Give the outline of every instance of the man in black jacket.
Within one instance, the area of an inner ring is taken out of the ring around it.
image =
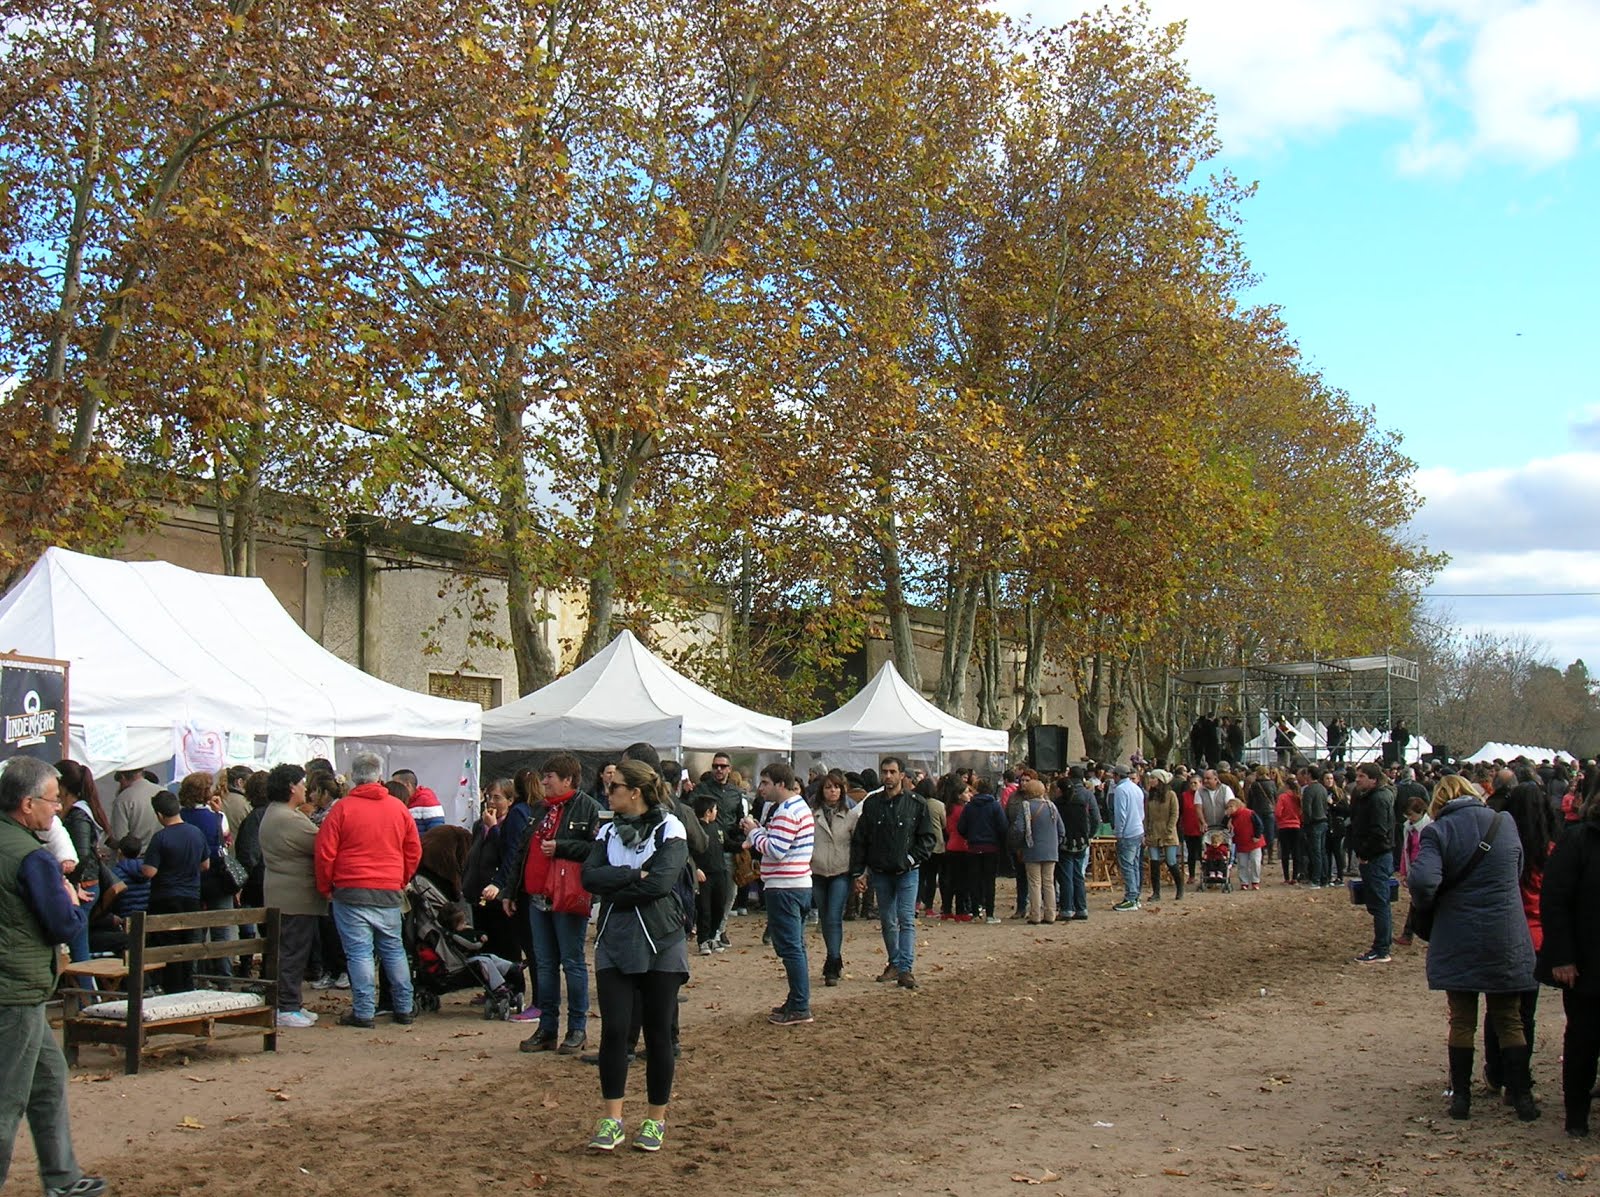
[[[687,802],[693,808],[701,797],[708,796],[716,801],[717,811],[715,823],[708,826],[708,833],[713,827],[722,839],[722,849],[730,858],[742,848],[744,836],[739,822],[750,813],[748,801],[743,791],[730,783],[731,759],[727,752],[717,752],[713,758],[709,777],[701,779],[688,797]],[[726,950],[731,944],[727,937],[727,921],[734,903],[735,889],[729,884],[716,929],[710,939],[712,945]]]
[[[1355,963],[1389,963],[1392,941],[1392,913],[1390,907],[1390,887],[1393,870],[1393,842],[1395,818],[1395,792],[1390,788],[1382,767],[1374,762],[1364,762],[1357,770],[1352,818],[1352,839],[1359,863],[1366,907],[1374,922],[1373,947],[1355,958]]]
[[[1302,873],[1308,873],[1310,888],[1322,888],[1329,883],[1327,848],[1330,797],[1328,792],[1309,767],[1302,766],[1296,773],[1301,786],[1302,828],[1301,844],[1308,868],[1302,867]]]
[[[900,758],[887,756],[880,764],[881,790],[866,797],[851,843],[851,873],[857,894],[866,892],[868,869],[878,900],[881,928],[889,961],[879,981],[896,980],[901,988],[914,989],[915,911],[920,866],[930,858],[937,843],[928,806],[913,793]]]

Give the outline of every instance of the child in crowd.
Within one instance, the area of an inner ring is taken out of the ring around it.
[[[1420,852],[1422,830],[1432,822],[1427,813],[1427,802],[1421,798],[1411,798],[1407,804],[1405,811],[1405,834],[1403,850],[1400,858],[1398,872],[1402,882]],[[1413,942],[1413,907],[1408,903],[1407,915],[1401,934],[1395,938],[1394,943],[1401,946],[1410,946]]]
[[[728,896],[732,882],[732,873],[722,836],[710,831],[717,824],[719,810],[716,796],[703,792],[694,802],[695,816],[707,827],[706,844],[703,850],[694,854],[693,862],[698,872],[697,917],[696,922],[699,951],[704,957],[725,949],[725,944],[718,936],[719,925],[728,902]]]
[[[487,938],[473,928],[471,907],[465,902],[452,902],[443,907],[440,914],[440,925],[455,948],[464,954],[469,965],[479,969],[488,988],[493,991],[521,992],[521,972],[518,966],[503,958],[486,951]]]
[[[113,909],[116,916],[124,918],[147,910],[151,885],[150,879],[144,876],[141,854],[142,845],[138,837],[130,834],[122,838],[118,845],[120,857],[111,870],[124,887],[117,895]]]
[[[1260,816],[1234,796],[1225,803],[1225,814],[1231,829],[1235,850],[1235,856],[1241,890],[1260,890],[1262,851],[1266,842],[1264,825]]]

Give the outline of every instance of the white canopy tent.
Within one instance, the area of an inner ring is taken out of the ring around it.
[[[615,752],[634,742],[649,742],[665,757],[680,758],[686,750],[744,750],[787,755],[791,748],[792,725],[788,720],[756,713],[724,699],[681,674],[656,657],[628,631],[623,631],[602,651],[566,675],[540,689],[483,714],[483,751],[520,754],[553,748],[579,752]]]
[[[815,763],[847,770],[877,767],[883,754],[898,754],[932,771],[943,771],[952,753],[1006,754],[1009,750],[1009,733],[969,724],[938,708],[905,682],[892,663],[887,661],[870,682],[849,701],[829,715],[794,727],[795,763],[803,768]]]
[[[1568,752],[1543,747],[1495,742],[1487,742],[1478,751],[1463,759],[1470,763],[1483,763],[1497,761],[1509,762],[1519,757],[1534,762],[1562,760],[1571,763],[1577,759]]]
[[[237,763],[261,766],[327,756],[343,771],[356,751],[377,751],[388,769],[409,768],[438,793],[451,821],[464,823],[476,797],[481,708],[476,704],[431,697],[376,679],[328,651],[303,631],[260,579],[202,574],[161,562],[119,562],[51,548],[0,601],[0,649],[70,661],[69,720],[71,755],[103,779],[123,768],[175,769]]]

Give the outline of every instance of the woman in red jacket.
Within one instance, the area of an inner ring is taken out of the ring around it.
[[[1544,869],[1553,848],[1554,816],[1545,795],[1535,783],[1523,782],[1508,790],[1498,790],[1487,802],[1492,809],[1509,811],[1517,828],[1522,847],[1522,870],[1519,880],[1523,908],[1536,954],[1542,949],[1544,937],[1541,916],[1541,899]],[[1505,1082],[1498,1038],[1486,1015],[1484,1029],[1484,1078],[1492,1089],[1500,1090]],[[1538,988],[1520,994],[1520,1015],[1530,1055],[1533,1049]]]
[[[1196,872],[1201,860],[1206,823],[1198,805],[1196,792],[1198,784],[1196,776],[1191,774],[1186,777],[1179,788],[1179,833],[1183,838],[1187,866],[1188,882],[1192,887],[1196,882]]]
[[[1284,883],[1290,885],[1297,884],[1301,871],[1301,838],[1302,810],[1298,786],[1292,778],[1286,777],[1281,783],[1281,790],[1277,797],[1274,811]]]
[[[975,876],[967,840],[959,833],[959,820],[974,791],[969,783],[959,780],[952,790],[946,817],[945,852],[939,864],[941,871],[941,919],[968,922],[972,921]]]

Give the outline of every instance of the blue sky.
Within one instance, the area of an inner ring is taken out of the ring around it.
[[[1186,54],[1193,78],[1216,97],[1224,165],[1259,189],[1243,211],[1245,246],[1261,280],[1251,298],[1280,307],[1307,360],[1403,436],[1426,501],[1415,532],[1453,560],[1431,587],[1441,611],[1456,624],[1533,637],[1563,664],[1579,655],[1600,671],[1600,596],[1600,583],[1600,149],[1600,0],[1149,0],[1156,20],[1187,20]],[[1069,0],[1004,0],[1005,10],[1052,24],[1070,19],[1085,7]],[[1568,591],[1569,597],[1445,597]]]

